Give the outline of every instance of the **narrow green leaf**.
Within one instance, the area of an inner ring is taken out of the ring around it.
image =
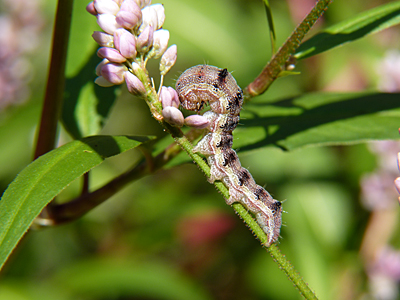
[[[234,132],[235,139],[234,147],[239,148],[241,152],[269,146],[276,146],[289,151],[303,146],[340,145],[375,140],[396,139],[400,138],[398,132],[400,125],[400,94],[368,93],[315,93],[293,98],[269,101],[265,103],[248,103],[242,113],[241,124]]]
[[[372,9],[362,13],[349,20],[346,20],[328,28],[319,33],[303,43],[297,50],[295,56],[298,59],[303,59],[331,49],[345,43],[357,40],[369,34],[376,33],[392,26],[398,25],[400,22],[400,1],[395,1]]]
[[[25,168],[9,186],[4,193],[0,202],[0,268],[2,267],[7,258],[18,242],[30,226],[33,221],[47,204],[67,186],[73,181],[99,164],[106,158],[116,155],[136,147],[145,142],[151,139],[151,137],[105,136],[93,136],[71,142],[40,157]]]
[[[269,28],[269,31],[271,42],[272,53],[273,55],[276,51],[276,36],[274,24],[273,20],[272,11],[268,0],[264,0],[264,4],[265,6],[268,24]]]

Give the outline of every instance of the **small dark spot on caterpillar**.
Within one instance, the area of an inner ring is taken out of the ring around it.
[[[247,182],[248,182],[251,177],[251,176],[247,170],[243,168],[239,173],[238,175],[239,185],[241,186]]]
[[[213,87],[218,90],[220,88],[218,84],[216,82],[215,84],[214,82]]]
[[[218,78],[219,82],[223,82],[229,73],[226,68],[225,69],[221,69],[218,73]]]
[[[270,205],[269,204],[269,208],[270,208],[273,215],[275,215],[276,212],[280,211],[282,205],[281,202],[280,202],[276,200],[275,201],[275,202]]]
[[[224,149],[228,149],[232,147],[233,140],[233,136],[231,135],[221,135],[221,137],[220,141],[216,143],[216,147]]]
[[[238,158],[235,152],[231,149],[228,150],[230,151],[225,152],[224,155],[224,166],[225,166],[229,164],[234,164],[235,162]]]

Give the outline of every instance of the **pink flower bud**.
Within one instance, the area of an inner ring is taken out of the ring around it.
[[[178,95],[175,89],[171,87],[168,87],[168,91],[169,91],[171,95],[171,99],[172,101],[171,106],[178,108],[179,108],[180,104],[179,96]]]
[[[124,65],[113,63],[108,63],[101,67],[101,76],[102,76],[107,80],[112,83],[116,85],[122,84],[124,81],[124,74],[127,69]]]
[[[121,55],[119,51],[113,48],[103,47],[102,47],[98,49],[97,54],[100,58],[105,58],[112,62],[117,63],[122,63],[126,61],[126,59],[125,57]]]
[[[129,59],[132,58],[136,57],[136,45],[135,36],[126,30],[121,28],[118,28],[114,33],[114,45],[117,50],[121,53],[121,55]]]
[[[206,128],[209,124],[209,120],[205,117],[200,115],[190,115],[184,119],[184,124],[188,126],[193,127],[200,129]]]
[[[171,106],[172,106],[172,100],[171,93],[169,92],[167,87],[163,86],[162,87],[160,93],[160,94],[159,98],[162,104],[162,107],[165,108]]]
[[[169,31],[164,29],[160,29],[156,31],[155,30],[153,37],[153,49],[151,50],[152,54],[151,57],[155,58],[155,59],[159,58],[163,55],[166,50],[168,46],[169,36]]]
[[[100,76],[96,78],[94,82],[98,85],[104,87],[109,87],[115,85],[104,78],[105,77]]]
[[[92,35],[93,38],[100,46],[105,47],[112,47],[113,45],[113,36],[101,31],[94,31],[94,32]]]
[[[157,25],[156,29],[160,29],[163,25],[165,20],[165,13],[164,6],[161,4],[154,4],[150,6],[152,6],[156,12],[157,18]]]
[[[110,61],[106,59],[103,59],[96,67],[95,71],[97,76],[101,76],[101,68],[106,64],[110,63]]]
[[[137,3],[133,0],[125,0],[122,4],[120,9],[118,13],[116,15],[116,20],[119,25],[130,30],[138,25],[142,18],[142,12],[140,8]]]
[[[153,27],[149,25],[145,28],[144,29],[140,34],[137,39],[136,44],[137,51],[141,53],[145,53],[152,47],[153,43],[153,37],[154,31]]]
[[[94,6],[98,14],[107,14],[116,15],[120,8],[117,3],[111,0],[94,0]]]
[[[178,109],[174,107],[170,106],[168,106],[162,110],[162,114],[166,122],[174,126],[181,127],[183,126],[184,122],[184,118],[182,112]]]
[[[167,87],[163,86],[161,89],[160,94],[160,98],[163,108],[170,106],[172,107],[179,108],[180,103],[178,95],[176,91],[171,87]]]
[[[98,13],[95,8],[94,3],[93,1],[89,3],[86,7],[87,12],[88,12],[93,15],[96,16],[97,16]]]
[[[125,79],[128,90],[131,94],[136,95],[144,95],[146,92],[146,90],[143,84],[139,79],[139,78],[130,72],[126,70],[125,75]]]
[[[110,14],[98,14],[97,17],[97,22],[101,29],[107,33],[109,34],[113,34],[117,28],[121,27],[120,26],[116,21],[116,17],[114,15]]]
[[[175,63],[177,58],[177,46],[175,45],[173,45],[169,47],[162,56],[161,59],[159,68],[161,76],[162,75],[164,75],[169,72],[169,71]]]

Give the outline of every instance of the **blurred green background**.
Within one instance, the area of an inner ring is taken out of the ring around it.
[[[58,227],[28,232],[0,274],[0,299],[253,299],[301,299],[299,294],[267,253],[195,165],[189,163],[161,171],[133,183],[78,221]],[[277,199],[284,201],[283,225],[279,247],[321,299],[370,299],[370,289],[360,249],[371,213],[360,204],[360,178],[377,167],[377,159],[364,144],[343,146],[306,148],[287,153],[273,147],[242,153],[238,150],[242,165],[250,170],[259,185],[263,185]],[[166,19],[164,26],[171,33],[170,44],[178,44],[178,59],[163,85],[173,86],[180,73],[191,66],[204,63],[226,68],[231,71],[242,89],[255,78],[271,56],[271,52],[265,12],[262,2],[257,0],[203,0],[164,0]],[[313,91],[346,91],[377,90],[379,81],[378,66],[389,49],[399,49],[399,27],[391,29],[300,62],[296,68],[302,74],[278,79],[267,93],[254,100],[283,98]],[[36,126],[39,119],[45,83],[55,5],[55,1],[43,0],[40,3],[43,25],[38,48],[27,56],[31,69],[29,84],[30,95],[25,102],[6,106],[0,113],[0,189],[5,190],[7,186],[32,158]],[[158,123],[152,119],[145,103],[131,96],[123,88],[101,133],[116,135],[165,135]],[[88,56],[97,46],[91,40],[91,32],[97,29],[95,18],[84,11],[88,1],[75,1],[67,74],[73,77],[85,63]],[[272,1],[271,5],[277,34],[277,45],[282,44],[297,24],[312,6],[314,1]],[[372,0],[336,0],[316,28],[329,26],[370,8],[388,2]],[[142,157],[140,151],[134,150],[107,161],[95,169],[91,178],[93,189],[100,186],[124,171]],[[66,201],[80,193],[77,181],[61,194],[58,201]],[[149,70],[158,84],[158,62],[150,61]],[[393,227],[392,245],[399,246],[398,227]],[[60,144],[70,140],[66,132],[60,128]],[[3,4],[2,14],[8,13]],[[88,24],[82,29],[83,19]]]

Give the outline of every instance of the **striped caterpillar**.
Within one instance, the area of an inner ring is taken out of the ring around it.
[[[241,166],[238,156],[232,148],[233,139],[232,132],[236,127],[239,121],[239,116],[243,102],[243,93],[233,77],[227,70],[207,65],[199,65],[188,69],[179,77],[176,83],[176,91],[183,109],[199,112],[208,102],[211,109],[202,115],[209,121],[207,126],[208,134],[203,137],[194,148],[193,151],[205,155],[211,170],[209,180],[212,184],[216,180],[221,180],[229,189],[230,198],[225,201],[229,205],[235,202],[239,202],[255,215],[257,222],[266,234],[268,239],[266,245],[268,246],[277,241],[280,233],[282,208],[280,202],[276,200],[262,187],[257,185],[249,171]]]

